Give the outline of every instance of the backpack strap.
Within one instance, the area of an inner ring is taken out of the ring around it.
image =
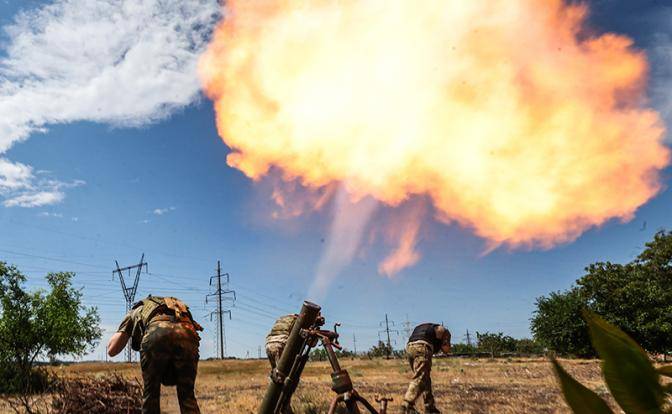
[[[142,320],[145,325],[148,325],[151,320],[156,314],[162,306],[165,306],[164,298],[160,297],[149,296],[143,300],[143,307],[141,311]]]

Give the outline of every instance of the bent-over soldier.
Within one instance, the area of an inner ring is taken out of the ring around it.
[[[441,413],[436,407],[432,390],[431,377],[432,355],[441,351],[445,353],[449,353],[451,349],[450,341],[451,337],[450,332],[443,325],[428,323],[417,325],[408,341],[406,348],[406,354],[412,370],[413,376],[405,395],[403,405],[404,409],[404,413],[418,413],[415,409],[415,402],[422,393],[426,413]]]
[[[122,351],[130,339],[132,349],[141,352],[141,367],[144,384],[142,414],[160,414],[160,393],[161,385],[176,385],[181,414],[196,414],[200,412],[194,392],[194,387],[199,357],[199,346],[200,338],[197,332],[203,329],[193,318],[188,308],[181,300],[171,297],[150,296],[136,303],[124,318],[119,327],[108,343],[108,354],[113,357]]]
[[[272,369],[275,369],[280,358],[290,333],[298,317],[298,314],[290,314],[281,317],[276,320],[270,332],[266,337],[265,349]]]

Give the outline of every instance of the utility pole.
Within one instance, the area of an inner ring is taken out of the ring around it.
[[[213,314],[217,316],[218,341],[219,349],[219,358],[224,359],[226,355],[226,343],[223,318],[223,314],[228,314],[231,320],[231,310],[225,309],[223,307],[223,301],[230,301],[234,303],[236,299],[235,291],[228,289],[229,279],[229,274],[227,273],[222,274],[220,262],[218,259],[217,266],[217,275],[210,278],[210,286],[214,285],[212,280],[216,281],[216,288],[215,292],[206,295],[206,303],[209,303],[209,299],[214,298],[218,308],[210,313],[211,321]],[[222,278],[225,278],[224,289],[222,287]]]
[[[258,346],[258,359],[262,359],[262,355],[261,346]]]
[[[381,331],[379,331],[379,334],[383,332],[385,332],[387,336],[387,356],[389,359],[391,352],[392,348],[391,345],[390,332],[394,332],[398,335],[399,334],[399,330],[390,329],[390,323],[393,327],[394,325],[394,321],[390,321],[387,314],[385,314],[385,329]],[[381,322],[380,325],[381,327],[383,322]]]
[[[118,261],[115,260],[116,268],[112,273],[113,277],[118,274],[123,294],[126,302],[126,308],[127,312],[130,311],[133,304],[134,303],[141,272],[144,268],[146,274],[148,271],[148,265],[144,260],[144,254],[143,252],[140,262],[135,265],[120,268]],[[136,271],[134,280],[132,285],[128,286],[124,277],[124,272],[126,272],[130,280],[132,270]],[[129,340],[127,347],[127,362],[132,362],[132,351]]]
[[[353,344],[355,357],[357,355],[357,351],[356,340],[355,334],[353,332]]]
[[[470,334],[467,328],[466,334],[466,338],[468,347],[471,348],[471,339]]]
[[[410,322],[408,318],[408,314],[406,314],[406,321],[401,325],[403,325],[405,334],[407,339],[410,338],[411,334],[411,326]]]

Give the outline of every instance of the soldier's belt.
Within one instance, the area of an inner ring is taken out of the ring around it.
[[[432,346],[429,342],[422,340],[415,340],[417,341],[409,342],[407,346],[414,345],[423,345],[429,347],[432,352],[433,352],[433,344]]]
[[[187,322],[192,325],[191,319],[187,317],[183,317],[177,318],[176,316],[172,315],[168,315],[162,314],[164,315],[158,315],[153,317],[150,322],[151,323],[155,321],[167,321],[175,323]]]

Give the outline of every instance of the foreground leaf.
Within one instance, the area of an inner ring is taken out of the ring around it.
[[[644,350],[624,332],[592,312],[584,311],[584,317],[588,324],[592,343],[603,361],[603,372],[607,385],[613,396],[626,414],[644,414],[661,413],[664,400],[664,393],[657,373]]]
[[[568,374],[556,360],[552,358],[552,363],[561,386],[564,397],[569,406],[575,414],[613,414],[613,412],[602,398],[600,398],[597,394],[580,383]]]

